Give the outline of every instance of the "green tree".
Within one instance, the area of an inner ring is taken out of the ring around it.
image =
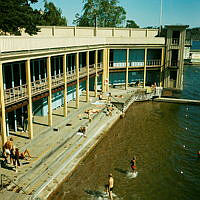
[[[134,20],[127,20],[126,24],[126,28],[139,28],[139,27]]]
[[[34,10],[31,6],[31,4],[38,2],[38,0],[0,0],[0,29],[2,33],[6,34],[8,33],[16,35],[20,35],[21,29],[24,29],[26,33],[31,34],[29,35],[36,34],[39,30],[36,26],[36,22],[37,18],[35,14],[37,11]]]
[[[48,3],[46,0],[45,2],[44,9],[45,7],[44,11],[40,11],[41,16],[39,16],[40,20],[39,22],[38,20],[38,24],[40,25],[53,26],[67,26],[67,21],[65,17],[63,15],[62,17],[62,12],[60,8],[58,8],[51,2]]]
[[[200,40],[200,27],[193,27],[195,28],[190,28],[186,30],[186,37],[189,41],[189,39],[196,40]]]
[[[82,15],[78,14],[75,15],[75,20],[72,22],[78,26],[86,26],[90,27],[96,25],[100,27],[118,27],[122,26],[126,18],[126,13],[123,7],[119,6],[118,5],[119,1],[117,0],[83,0],[83,3],[85,3],[83,7],[83,13]]]

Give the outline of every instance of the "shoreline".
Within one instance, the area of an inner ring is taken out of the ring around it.
[[[20,168],[18,173],[6,171],[7,170],[1,172],[5,174],[10,173],[10,178],[13,178],[14,184],[12,182],[8,184],[0,194],[0,197],[5,200],[10,199],[8,196],[20,195],[20,200],[33,199],[38,199],[45,200],[49,198],[62,182],[68,179],[81,162],[98,144],[108,131],[125,113],[130,106],[136,101],[140,101],[151,100],[152,95],[156,93],[145,93],[146,89],[129,87],[127,91],[122,88],[114,89],[110,88],[113,98],[110,103],[105,100],[100,101],[96,98],[92,96],[90,103],[83,101],[83,102],[79,109],[72,109],[67,119],[60,121],[58,118],[58,122],[50,130],[48,126],[46,133],[44,130],[40,130],[41,134],[28,143],[25,143],[22,148],[29,148],[34,155],[38,154],[38,158],[33,159],[32,161]],[[91,122],[87,117],[83,116],[86,110],[99,108],[99,112],[93,116]],[[85,137],[78,135],[78,131],[81,126],[87,126],[87,136]],[[116,102],[122,105],[122,109],[118,108],[115,104]],[[109,104],[112,111],[108,115],[108,108]],[[47,146],[41,146],[46,140]],[[66,125],[71,123],[71,127]],[[106,93],[106,98],[108,97],[108,93]],[[94,104],[97,102],[102,104]],[[15,185],[19,186],[15,189]],[[27,194],[25,196],[23,191]],[[83,95],[81,98],[85,98]],[[22,189],[18,191],[20,187]],[[57,131],[54,130],[56,127]]]
[[[93,137],[84,144],[84,148],[79,152],[81,154],[77,155],[81,157],[77,158],[79,159],[75,158],[75,162],[72,164],[71,169],[69,172],[65,167],[62,171],[57,178],[60,180],[58,181],[57,179],[57,184],[55,184],[52,182],[48,184],[48,188],[52,191],[45,191],[43,190],[37,197],[41,198],[42,199],[48,199],[64,181],[68,179],[71,175],[77,168],[81,161],[85,159],[89,153],[93,150],[108,132],[111,127],[121,118],[122,114],[126,112],[130,106],[134,103],[135,99],[134,98],[133,99],[134,95],[130,95],[132,96],[126,100],[129,102],[125,105],[124,106],[123,112],[120,112],[118,108],[113,111],[115,112],[112,112],[112,118],[111,116],[109,120],[104,120],[106,121],[100,128],[96,128],[96,129],[92,131],[94,132]],[[61,178],[63,174],[65,174],[65,178]],[[124,92],[126,93],[125,89]]]

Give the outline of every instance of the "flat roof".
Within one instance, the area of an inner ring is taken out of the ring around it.
[[[165,25],[166,28],[184,28],[184,29],[189,27],[189,25]]]

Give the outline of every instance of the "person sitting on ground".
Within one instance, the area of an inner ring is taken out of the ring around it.
[[[151,87],[155,89],[157,86],[156,82],[154,82],[154,85],[153,83]]]
[[[27,156],[29,158],[31,158],[30,152],[27,148],[24,152],[19,153],[19,158],[19,159],[23,159],[27,160]],[[19,151],[19,149],[17,148],[15,149],[18,149],[18,153]]]
[[[101,92],[99,96],[99,100],[103,100],[103,93]]]
[[[109,93],[108,98],[108,102],[110,103],[112,95],[110,94],[112,93]]]
[[[19,159],[23,159],[27,160],[26,156],[27,154],[30,159],[31,157],[30,153],[28,149],[27,148],[24,152],[20,153],[18,148],[15,149],[14,158],[14,163],[16,170],[17,173],[17,167],[20,167],[20,163]]]
[[[85,138],[86,136],[87,129],[86,126],[82,126],[78,129],[80,130],[78,131],[82,133]]]

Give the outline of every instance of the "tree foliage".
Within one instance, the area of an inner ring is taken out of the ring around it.
[[[67,21],[65,17],[63,15],[62,17],[62,12],[60,8],[58,8],[51,2],[47,3],[49,2],[45,1],[44,8],[45,8],[44,11],[40,11],[40,17],[39,15],[40,20],[38,20],[38,25],[51,26],[67,26]]]
[[[191,40],[200,40],[200,27],[193,27],[195,28],[190,28],[186,30],[186,39]]]
[[[139,28],[139,27],[134,20],[127,20],[126,24],[126,28]]]
[[[38,0],[0,0],[0,29],[4,34],[8,33],[16,35],[20,35],[20,29],[24,28],[26,33],[31,34],[29,35],[36,34],[39,30],[36,26],[36,18],[37,20],[36,13],[38,12],[32,9],[31,4],[38,2]]]
[[[66,26],[67,22],[66,18],[62,16],[62,12],[61,9],[57,8],[52,2],[48,3],[46,0],[44,6],[44,11],[40,10],[34,9],[30,6],[33,6],[31,5],[38,2],[38,0],[0,0],[0,32],[4,34],[10,33],[11,34],[15,35],[19,35],[21,34],[21,30],[24,29],[26,33],[30,35],[37,34],[38,30],[40,29],[36,26],[38,25],[57,26]]]
[[[144,29],[159,29],[159,26],[146,26],[148,27],[144,27]]]
[[[78,26],[86,26],[90,27],[94,26],[105,27],[118,27],[123,26],[123,24],[126,18],[126,13],[123,7],[122,7],[118,5],[119,1],[117,0],[83,0],[84,5],[83,10],[83,14],[81,15],[77,13],[75,16],[75,20],[72,22]]]

